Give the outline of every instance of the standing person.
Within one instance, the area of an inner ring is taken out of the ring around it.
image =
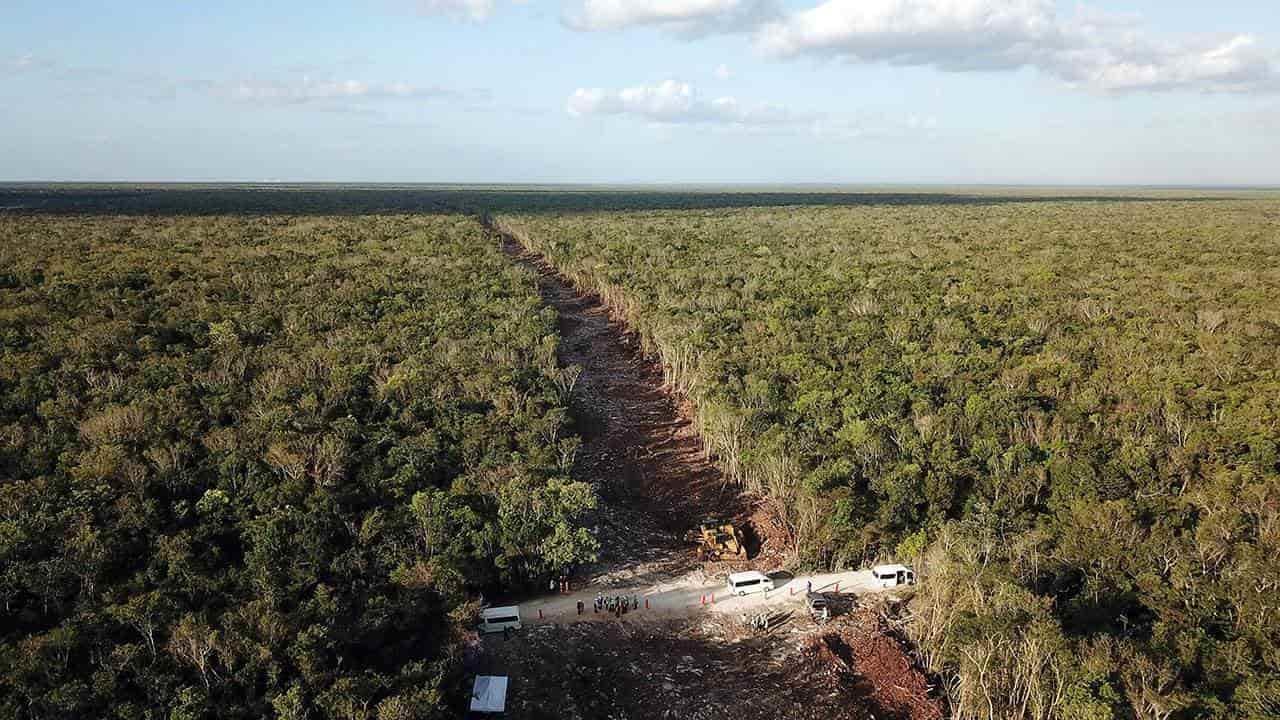
[[[580,616],[584,613],[584,605],[583,601],[579,600],[576,605],[577,609],[577,614]]]
[[[811,593],[812,591],[812,581],[810,578],[806,583],[806,593]]]

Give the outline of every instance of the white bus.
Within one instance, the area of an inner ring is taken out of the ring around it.
[[[752,593],[765,592],[774,589],[774,582],[766,575],[757,571],[747,571],[728,575],[727,586],[731,594],[742,596]]]
[[[481,633],[501,632],[507,629],[518,630],[522,627],[520,617],[519,606],[498,607],[488,608],[481,611],[481,619],[478,628]]]

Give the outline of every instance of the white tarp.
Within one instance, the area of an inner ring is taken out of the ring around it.
[[[502,676],[477,676],[473,690],[470,708],[471,712],[494,713],[504,712],[506,695],[508,683],[508,677]]]

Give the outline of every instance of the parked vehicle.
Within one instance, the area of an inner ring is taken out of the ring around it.
[[[766,575],[756,570],[729,574],[727,582],[727,586],[731,594],[742,596],[749,594],[768,591],[774,589],[774,582]]]
[[[502,632],[507,629],[518,630],[522,627],[518,605],[502,607],[487,608],[481,611],[481,620],[478,628],[481,633],[487,633]]]
[[[873,574],[878,585],[883,588],[887,588],[915,584],[915,574],[908,566],[897,564],[881,565],[873,567]]]
[[[822,593],[809,592],[806,596],[806,606],[811,616],[816,622],[824,622],[830,619],[832,615],[832,609],[831,604],[827,597]]]

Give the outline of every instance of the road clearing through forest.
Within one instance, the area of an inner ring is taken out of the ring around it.
[[[612,315],[600,298],[579,290],[544,258],[492,223],[485,221],[512,260],[536,272],[542,298],[557,314],[559,364],[580,367],[570,398],[575,432],[582,441],[572,468],[573,479],[592,484],[601,500],[593,523],[601,546],[598,563],[574,570],[572,594],[549,594],[519,602],[496,600],[495,605],[520,604],[523,631],[479,637],[472,673],[510,677],[507,718],[680,718],[684,720],[747,720],[784,717],[800,720],[866,720],[889,717],[905,720],[939,720],[943,709],[903,644],[885,629],[884,605],[867,601],[895,596],[879,587],[869,570],[795,576],[781,572],[792,549],[763,504],[728,481],[707,453],[691,419],[691,408],[666,387],[660,362],[643,354],[640,339]],[[711,515],[744,528],[751,559],[701,564],[685,534]],[[813,590],[858,599],[852,611],[820,626],[802,606],[810,582]],[[727,573],[750,569],[769,573],[777,586],[770,592],[732,598],[725,584]],[[596,596],[636,596],[638,607],[620,618],[592,610]],[[779,621],[762,633],[744,625],[737,616],[767,612]]]
[[[527,623],[605,620],[615,619],[611,612],[593,612],[595,598],[598,593],[608,597],[636,598],[635,608],[622,617],[636,621],[690,616],[702,612],[725,613],[756,612],[771,608],[802,604],[809,587],[815,592],[861,595],[884,592],[869,569],[836,573],[793,577],[783,573],[773,573],[775,588],[768,592],[736,596],[731,593],[724,582],[698,583],[705,575],[697,573],[642,587],[610,587],[592,586],[567,594],[553,595],[520,604],[522,622]],[[583,602],[584,611],[580,616],[577,611],[577,602]]]
[[[744,528],[754,543],[753,557],[766,564],[779,562],[785,542],[771,535],[762,507],[729,482],[708,455],[685,406],[665,386],[661,363],[643,353],[639,337],[615,319],[599,297],[579,291],[540,255],[527,250],[509,235],[500,234],[502,247],[513,260],[538,272],[540,295],[557,313],[560,364],[582,368],[571,393],[574,429],[582,441],[572,470],[575,479],[593,484],[602,500],[596,533],[601,543],[600,563],[580,571],[586,578],[641,586],[682,576],[699,566],[683,535],[711,514]]]

